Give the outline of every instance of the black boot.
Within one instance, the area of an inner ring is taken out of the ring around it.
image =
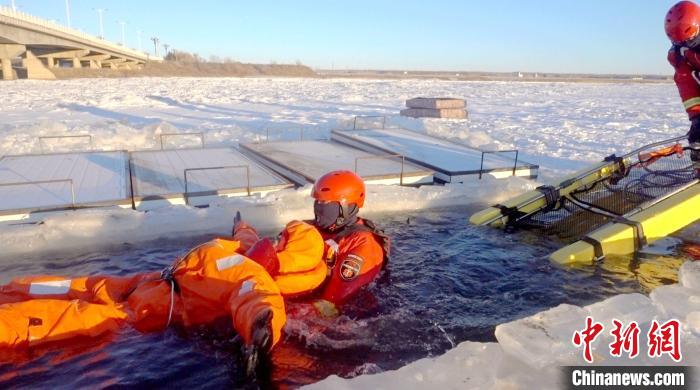
[[[695,143],[690,143],[690,156],[692,161],[696,163],[700,163],[700,142],[693,142]]]

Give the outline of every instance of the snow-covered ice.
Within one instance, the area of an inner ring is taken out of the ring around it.
[[[644,144],[684,133],[688,125],[673,84],[624,84],[465,82],[426,80],[383,80],[236,78],[138,78],[130,79],[88,79],[48,82],[27,80],[2,82],[4,100],[0,108],[0,155],[40,152],[40,136],[91,134],[95,149],[116,150],[147,150],[160,148],[160,134],[176,132],[203,132],[207,146],[231,146],[240,142],[274,138],[295,139],[303,126],[306,137],[328,137],[330,129],[348,127],[356,115],[387,115],[387,126],[398,126],[450,139],[484,149],[520,149],[523,160],[540,165],[542,182],[581,167],[614,152],[620,153]],[[0,242],[6,255],[70,247],[73,251],[103,243],[150,240],[158,236],[226,232],[234,210],[241,209],[247,219],[264,229],[278,229],[289,219],[309,217],[308,189],[271,194],[264,198],[223,200],[207,211],[178,206],[143,215],[125,210],[90,210],[44,217],[44,224],[3,227]],[[482,202],[497,202],[533,187],[535,183],[513,178],[504,181],[442,187],[402,188],[370,188],[366,212],[407,210]],[[411,119],[397,115],[405,100],[417,96],[452,96],[467,99],[470,120]],[[46,150],[86,147],[85,140],[75,139],[78,144],[44,140]],[[199,138],[176,137],[167,139],[169,146],[194,146]]]
[[[0,155],[39,152],[38,135],[92,134],[97,149],[148,149],[160,146],[158,134],[179,131],[203,131],[207,145],[232,145],[238,142],[265,139],[268,128],[271,140],[278,137],[296,138],[301,127],[305,127],[305,137],[326,136],[331,128],[347,127],[356,115],[387,115],[387,126],[399,126],[457,140],[471,146],[487,149],[521,149],[524,160],[543,166],[545,175],[551,177],[567,170],[579,168],[610,153],[628,151],[644,144],[687,132],[688,122],[673,83],[629,84],[470,82],[427,80],[382,80],[239,78],[138,78],[134,79],[88,79],[49,82],[22,80],[2,83],[3,95]],[[470,115],[468,120],[412,119],[397,115],[406,99],[418,96],[453,96],[466,99]],[[170,142],[186,142],[174,139]]]

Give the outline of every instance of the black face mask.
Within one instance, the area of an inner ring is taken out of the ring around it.
[[[682,45],[694,50],[700,49],[700,33],[699,35],[682,43]]]
[[[354,204],[344,207],[343,208],[339,202],[334,202],[322,203],[315,200],[314,205],[315,223],[318,228],[325,231],[332,232],[336,231],[343,227],[355,222],[357,219],[357,214],[358,208]]]

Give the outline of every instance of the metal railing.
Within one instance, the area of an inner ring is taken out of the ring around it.
[[[205,144],[203,132],[192,132],[190,133],[164,133],[160,134],[160,149],[164,151],[164,137],[181,136],[197,136],[200,138],[201,146],[203,149]]]
[[[365,128],[358,128],[357,125],[358,119],[370,119],[374,118],[377,119],[381,119],[381,129],[385,129],[386,121],[386,116],[380,115],[376,115],[378,116],[356,116],[354,117],[353,126],[353,130],[362,129],[367,129]]]
[[[274,129],[266,128],[266,138],[265,142],[270,142],[270,130],[272,130],[278,133],[282,133],[287,131],[290,130],[298,130],[299,132],[299,140],[302,141],[304,140],[304,135],[305,129],[302,127],[292,127],[294,128],[282,129]]]
[[[143,59],[161,61],[161,57],[150,56],[148,53],[135,50],[103,39],[76,29],[66,27],[52,21],[14,10],[10,7],[0,6],[0,16],[5,16],[14,19],[19,22],[28,23],[32,25],[28,27],[38,27],[59,32],[108,49],[116,52],[120,52]]]
[[[514,165],[512,171],[512,175],[515,176],[516,174],[518,159],[519,151],[516,149],[512,150],[490,151],[482,151],[481,158],[480,168],[479,173],[479,177],[477,178],[481,179],[482,177],[483,172],[484,158],[485,154],[509,153],[515,153],[515,158]]]
[[[400,185],[403,185],[403,181],[405,168],[405,156],[398,154],[389,154],[391,155],[373,156],[359,157],[355,158],[354,171],[356,173],[359,175],[358,170],[358,162],[361,160],[369,160],[386,159],[391,161],[394,158],[400,158],[401,160],[400,183]]]
[[[231,169],[245,169],[246,173],[246,186],[247,196],[251,196],[250,173],[250,167],[247,165],[235,165],[233,166],[204,167],[198,168],[186,168],[183,172],[185,184],[185,204],[189,206],[189,194],[188,173],[194,171],[212,170]]]
[[[42,184],[58,183],[63,182],[63,183],[68,182],[70,183],[71,191],[71,204],[74,209],[76,207],[75,194],[74,184],[73,179],[57,179],[53,180],[44,180],[36,181],[18,182],[4,183],[0,183],[0,187],[19,186],[23,185]]]
[[[92,135],[62,135],[60,136],[42,136],[38,137],[40,149],[40,153],[44,155],[44,145],[43,141],[49,139],[61,139],[74,138],[72,139],[79,138],[89,138],[90,150],[94,150],[93,138]]]

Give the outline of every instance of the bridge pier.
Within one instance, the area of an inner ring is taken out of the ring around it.
[[[109,59],[111,56],[107,54],[91,54],[93,55],[89,55],[82,57],[83,62],[84,61],[89,61],[89,67],[93,69],[99,69],[103,67],[103,65],[102,61]]]
[[[127,61],[125,58],[113,58],[106,60],[102,61],[103,66],[105,64],[111,69],[119,69],[121,64]]]
[[[26,51],[26,46],[22,45],[14,44],[0,44],[0,59],[2,70],[2,75],[3,80],[13,80],[17,78],[16,74],[12,68],[12,59],[18,56]]]
[[[56,67],[55,58],[51,56],[46,56],[45,58],[47,63],[47,67],[49,68],[53,68]]]
[[[33,54],[31,50],[26,50],[25,54],[25,58],[23,59],[23,63],[26,68],[27,72],[27,78],[30,79],[48,80],[52,80],[56,79],[55,75],[46,67],[38,57]]]

